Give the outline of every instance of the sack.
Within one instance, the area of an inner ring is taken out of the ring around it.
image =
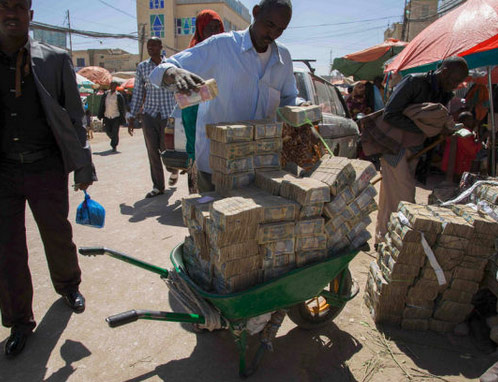
[[[95,201],[91,199],[87,192],[84,190],[85,197],[84,201],[78,206],[76,214],[76,223],[78,224],[85,225],[97,228],[103,228],[105,221],[105,211],[104,207]]]

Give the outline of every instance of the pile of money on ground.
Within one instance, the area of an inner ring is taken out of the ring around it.
[[[444,333],[452,332],[458,324],[466,320],[473,309],[472,298],[477,291],[484,276],[488,260],[496,252],[495,241],[498,236],[498,223],[488,216],[469,206],[463,205],[455,205],[448,208],[419,205],[401,202],[397,212],[391,215],[385,242],[379,245],[377,262],[371,262],[365,296],[365,300],[376,322],[401,325],[404,329],[423,330],[431,330]]]
[[[183,199],[182,204],[184,222],[189,229],[190,236],[186,238],[184,246],[184,259],[189,275],[204,289],[223,294],[241,291],[262,282],[276,278],[295,268],[324,260],[333,253],[357,249],[370,238],[365,228],[370,222],[368,215],[377,208],[374,201],[375,191],[369,182],[376,174],[375,168],[368,162],[338,158],[323,157],[307,178],[298,178],[280,169],[273,159],[280,156],[280,152],[267,150],[264,155],[256,148],[265,140],[264,146],[277,147],[279,128],[270,122],[258,121],[234,125],[215,125],[207,127],[211,143],[211,163],[216,192],[190,196]],[[268,159],[260,157],[268,155]]]

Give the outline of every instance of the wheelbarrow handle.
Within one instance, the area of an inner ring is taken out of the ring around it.
[[[102,247],[79,247],[79,253],[84,256],[108,255],[119,260],[123,261],[146,270],[158,274],[163,278],[167,278],[169,273],[168,270],[146,262],[117,251],[108,248]]]
[[[125,312],[114,315],[109,317],[105,319],[109,326],[112,328],[118,327],[127,324],[137,321],[139,318],[139,312],[136,311],[138,310],[132,310]]]
[[[112,329],[113,328],[117,327],[137,321],[139,319],[160,321],[179,322],[199,324],[204,324],[205,320],[204,316],[195,314],[166,312],[161,311],[139,310],[132,310],[121,313],[106,318],[106,321]]]

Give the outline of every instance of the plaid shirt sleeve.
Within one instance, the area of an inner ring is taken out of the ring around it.
[[[134,118],[138,113],[143,103],[143,99],[145,87],[145,83],[143,73],[143,68],[144,68],[143,64],[138,64],[135,80],[135,85],[134,89],[131,103],[130,108],[130,113]]]

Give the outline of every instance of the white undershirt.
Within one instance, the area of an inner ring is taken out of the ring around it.
[[[272,50],[272,46],[270,45],[269,45],[266,51],[267,52],[261,53],[258,52],[259,57],[261,62],[262,72],[263,74],[266,70],[266,68],[270,58]]]
[[[116,118],[120,116],[118,105],[117,92],[113,93],[109,92],[106,97],[105,104],[105,111],[104,116],[107,118],[112,119]]]

